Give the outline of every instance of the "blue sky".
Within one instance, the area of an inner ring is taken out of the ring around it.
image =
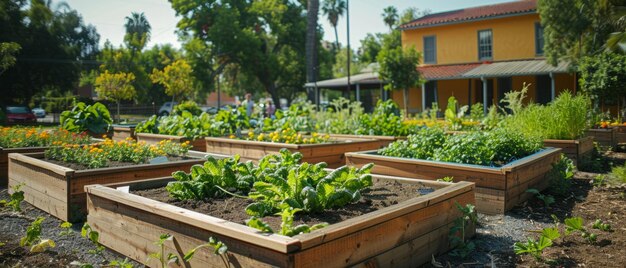
[[[180,47],[175,31],[178,19],[167,0],[109,0],[105,1],[89,0],[65,0],[71,7],[81,13],[86,23],[95,25],[101,37],[101,45],[108,39],[116,46],[122,44],[124,32],[124,18],[134,12],[144,12],[152,27],[152,37],[149,45],[171,43],[176,47]],[[513,0],[350,0],[350,18],[351,26],[350,31],[351,45],[354,49],[360,46],[360,41],[369,33],[384,32],[388,30],[384,24],[381,17],[382,10],[386,7],[392,5],[396,7],[401,11],[409,7],[416,7],[422,9],[429,9],[434,12],[438,12],[497,3],[508,2]],[[325,33],[324,40],[334,41],[334,30],[320,12],[320,23],[324,26]],[[343,16],[339,22],[338,33],[340,42],[346,44],[346,20]]]

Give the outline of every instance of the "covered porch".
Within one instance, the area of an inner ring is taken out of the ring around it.
[[[361,102],[363,107],[366,112],[372,112],[378,100],[385,100],[389,98],[390,92],[385,91],[384,88],[385,82],[380,80],[377,72],[371,70],[351,76],[350,79],[346,77],[307,83],[305,85],[307,92],[314,91],[316,98],[315,105],[326,104],[331,101],[329,91],[332,91],[336,93],[335,95],[340,95],[353,101],[357,101]]]
[[[551,101],[563,91],[568,90],[575,92],[577,88],[576,75],[569,72],[567,63],[562,63],[555,67],[542,60],[526,60],[524,61],[511,61],[505,62],[423,66],[417,68],[426,82],[419,87],[409,90],[409,113],[418,113],[431,108],[437,103],[439,109],[445,109],[449,97],[454,96],[458,101],[460,105],[471,105],[477,103],[483,103],[483,110],[485,114],[491,105],[498,105],[507,92],[521,89],[526,83],[529,89],[526,101],[545,104]],[[403,96],[401,91],[393,91],[392,97],[399,105],[403,106]]]

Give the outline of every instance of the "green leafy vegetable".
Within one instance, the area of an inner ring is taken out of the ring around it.
[[[71,110],[62,112],[60,116],[61,128],[65,129],[71,132],[78,132],[89,131],[95,134],[102,134],[107,132],[112,121],[112,119],[108,110],[104,105],[98,102],[92,105],[87,105],[82,102],[78,102]]]

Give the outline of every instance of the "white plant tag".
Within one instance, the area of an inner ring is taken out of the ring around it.
[[[116,189],[125,193],[129,193],[130,187],[131,186],[123,186],[121,187],[117,187]]]

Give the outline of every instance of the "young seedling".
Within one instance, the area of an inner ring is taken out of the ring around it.
[[[68,222],[62,222],[59,227],[64,231],[59,232],[59,235],[62,236],[68,236],[72,234],[73,232],[71,228],[72,226],[72,224]]]
[[[203,248],[212,248],[214,254],[219,256],[222,260],[226,268],[230,267],[230,263],[229,258],[227,253],[228,247],[222,242],[217,240],[212,237],[210,237],[208,242],[204,244],[198,246],[187,252],[183,258],[188,263],[193,257],[196,251]]]
[[[152,258],[159,260],[162,268],[168,267],[171,264],[179,264],[178,256],[172,253],[165,254],[165,241],[173,241],[174,237],[169,234],[161,234],[158,240],[154,244],[160,247],[160,252],[153,252],[148,255],[148,260]]]
[[[24,199],[24,192],[19,189],[25,184],[21,183],[16,185],[12,187],[13,190],[13,194],[10,194],[9,200],[0,200],[0,206],[4,207],[8,207],[12,210],[16,212],[21,212],[21,203]]]
[[[130,262],[128,258],[123,259],[125,260],[113,260],[109,262],[107,266],[109,267],[124,268],[133,268],[133,266],[131,262]]]
[[[565,232],[568,235],[574,232],[580,232],[582,237],[587,239],[588,242],[592,243],[596,242],[597,238],[597,235],[589,232],[584,227],[583,223],[583,219],[580,217],[575,217],[571,218],[567,218],[564,222],[566,226]]]
[[[519,255],[524,254],[529,254],[534,257],[538,261],[542,260],[543,250],[553,245],[553,241],[561,237],[558,227],[553,228],[547,228],[543,229],[540,237],[538,241],[536,241],[532,238],[528,238],[526,243],[516,242],[514,245],[514,252]],[[558,219],[556,223],[558,226]]]
[[[99,254],[104,250],[104,246],[102,246],[99,242],[99,232],[95,231],[86,223],[82,226],[81,232],[81,236],[87,238],[96,246],[96,250],[89,250],[88,253],[93,254]]]
[[[79,268],[94,268],[94,265],[93,265],[89,263],[85,263],[78,261],[73,261],[69,264],[72,266],[75,266]]]
[[[41,239],[40,234],[41,236],[41,225],[45,218],[43,217],[38,217],[35,221],[34,220],[28,228],[27,227],[26,235],[20,239],[20,246],[30,246],[30,252],[35,253],[43,252],[49,248],[54,248],[56,245],[54,241],[49,239]]]
[[[450,176],[448,176],[438,179],[437,180],[437,181],[442,182],[454,182],[454,177]]]
[[[303,210],[295,208],[288,207],[284,209],[283,208],[282,212],[275,214],[281,216],[282,220],[281,227],[279,234],[287,236],[294,236],[303,233],[308,233],[315,230],[328,226],[328,223],[321,223],[310,226],[303,224],[294,227],[293,224],[294,218],[294,214]],[[246,221],[247,225],[254,228],[266,233],[274,233],[274,231],[267,223],[263,222],[260,218],[254,217]]]
[[[608,224],[604,223],[601,219],[596,219],[596,220],[593,225],[592,228],[607,232],[611,232],[612,230],[612,228],[610,224]]]
[[[534,194],[537,198],[543,201],[545,206],[549,208],[551,204],[555,203],[555,198],[551,195],[545,195],[541,193],[536,189],[532,188],[528,189],[527,188],[526,192]]]
[[[472,204],[468,204],[464,207],[457,203],[455,203],[456,207],[463,215],[454,221],[454,226],[450,230],[449,235],[449,239],[451,244],[455,249],[451,251],[450,255],[465,259],[469,254],[475,250],[475,244],[470,241],[468,242],[466,238],[466,228],[471,224],[475,224],[478,220],[475,212],[475,208]]]

